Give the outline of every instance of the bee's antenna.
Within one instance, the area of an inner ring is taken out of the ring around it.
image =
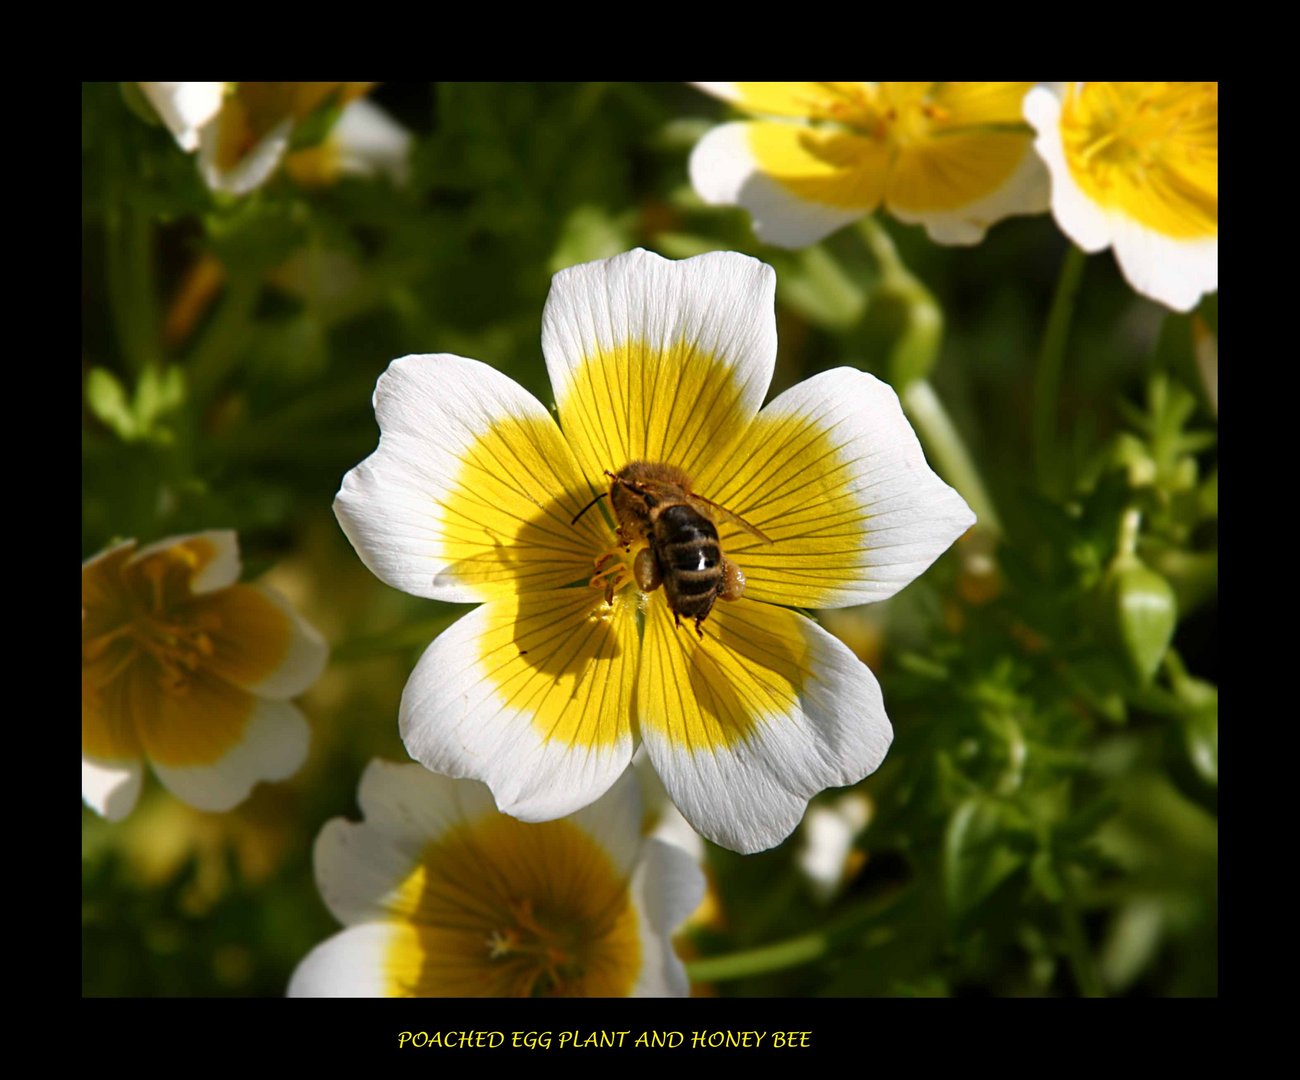
[[[593,506],[601,499],[607,496],[609,492],[602,492],[597,495],[587,504],[583,508],[571,521],[570,524],[573,525]]]

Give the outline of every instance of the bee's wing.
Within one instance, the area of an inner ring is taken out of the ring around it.
[[[764,543],[770,544],[774,542],[771,538],[740,516],[721,505],[695,493],[691,493],[690,498],[706,505],[746,531]]]

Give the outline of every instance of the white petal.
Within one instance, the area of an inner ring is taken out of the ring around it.
[[[493,601],[467,614],[439,636],[422,656],[403,693],[399,727],[408,752],[433,771],[485,781],[502,811],[525,821],[542,821],[564,816],[592,803],[612,786],[630,762],[633,747],[630,726],[630,694],[635,672],[635,627],[630,606],[616,617],[622,622],[613,626],[585,613],[601,600],[580,588],[521,598],[517,603],[535,605],[527,640],[484,647],[483,640],[511,633],[517,616],[504,600]],[[548,737],[551,725],[578,733],[574,739]],[[551,600],[569,606],[547,618]]]
[[[134,807],[141,791],[143,770],[140,760],[108,762],[89,758],[83,755],[83,801],[100,815],[110,821],[119,821],[126,817]]]
[[[878,768],[893,738],[875,675],[841,643],[801,614],[743,599],[732,604],[717,604],[706,625],[706,639],[699,643],[689,628],[674,630],[671,618],[653,606],[647,611],[641,675],[638,688],[638,712],[643,742],[673,801],[696,830],[716,843],[747,855],[777,845],[797,826],[811,797],[829,787],[851,785]],[[727,732],[730,738],[720,742],[717,731]]]
[[[339,152],[339,166],[342,172],[365,176],[377,174],[387,175],[398,185],[405,183],[409,175],[409,158],[413,139],[412,134],[383,110],[365,98],[358,98],[349,103],[342,111],[328,138]]]
[[[762,170],[754,156],[747,133],[749,123],[741,121],[722,125],[709,131],[695,147],[688,162],[692,185],[703,201],[711,205],[742,206],[751,214],[755,235],[765,243],[787,248],[805,247],[860,218],[868,211],[861,208],[842,209],[798,198],[789,189],[769,178]]]
[[[241,570],[237,533],[231,530],[209,530],[167,538],[145,546],[133,555],[130,562],[137,563],[154,554],[197,540],[211,545],[211,556],[191,580],[190,587],[193,594],[198,595],[226,588],[238,581]]]
[[[702,864],[707,856],[704,839],[696,832],[672,803],[667,801],[658,814],[658,818],[650,832],[650,837],[675,847],[683,851],[697,864]],[[655,773],[655,782],[662,787],[662,783]]]
[[[589,837],[603,849],[619,873],[625,875],[631,874],[643,849],[641,799],[638,782],[634,770],[626,769],[605,794],[596,801],[573,814],[569,820],[587,833]]]
[[[773,542],[765,544],[724,524],[725,550],[747,575],[746,596],[772,603],[827,608],[862,604],[889,598],[928,568],[976,519],[964,500],[931,470],[893,389],[871,375],[847,367],[819,373],[783,393],[765,407],[742,445],[744,464],[720,462],[697,478],[698,490],[767,533]]]
[[[388,997],[389,988],[385,973],[385,963],[396,931],[393,924],[374,922],[351,927],[335,935],[311,951],[294,972],[288,990],[288,997]]]
[[[222,104],[226,82],[142,82],[138,85],[176,139],[182,149],[191,152],[198,148],[200,130],[219,113]]]
[[[253,586],[277,607],[289,621],[292,628],[292,636],[288,650],[278,668],[261,681],[245,688],[264,697],[286,699],[301,694],[315,683],[323,671],[328,658],[329,648],[320,632],[303,618],[283,595],[269,585],[260,584]]]
[[[1112,242],[1112,223],[1106,212],[1085,194],[1074,179],[1065,158],[1060,128],[1061,103],[1057,94],[1047,87],[1042,86],[1033,88],[1026,96],[1024,107],[1025,117],[1038,134],[1033,145],[1048,169],[1051,179],[1051,207],[1058,225],[1083,251],[1091,253],[1105,249]]]
[[[228,171],[218,164],[217,154],[220,143],[220,124],[209,124],[200,132],[199,166],[205,181],[212,190],[232,195],[246,194],[265,183],[278,167],[288,147],[294,124],[292,117],[283,120],[273,128]]]
[[[651,839],[644,843],[642,861],[633,878],[632,888],[637,908],[642,951],[642,969],[631,992],[632,996],[688,996],[689,984],[684,967],[674,951],[671,940],[672,933],[698,906],[704,894],[705,882],[702,872],[689,855],[674,846]]]
[[[631,459],[609,460],[625,454],[668,460],[687,470],[704,452],[725,453],[725,447],[696,445],[710,428],[710,417],[725,420],[716,437],[740,432],[757,411],[770,384],[776,358],[775,271],[757,260],[734,252],[715,252],[676,262],[639,249],[615,257],[573,267],[555,274],[543,315],[542,344],[562,426],[588,475],[603,488],[602,469],[619,469]],[[705,400],[678,400],[690,373],[681,369],[687,361],[703,371],[706,363],[718,365],[709,371],[710,386],[697,388]],[[629,362],[615,365],[601,359],[632,343]]]
[[[1182,240],[1159,233],[1127,217],[1111,214],[1115,254],[1125,278],[1136,291],[1180,312],[1192,311],[1204,294],[1216,291],[1218,286],[1218,237]]]
[[[452,602],[472,602],[524,588],[548,588],[590,576],[593,554],[609,542],[597,533],[599,515],[586,515],[574,526],[570,520],[590,497],[590,490],[549,412],[513,380],[479,361],[443,354],[405,357],[393,362],[378,382],[373,400],[382,436],[377,451],[345,476],[333,507],[341,527],[368,568],[388,584],[414,595]]]
[[[454,826],[497,814],[488,789],[480,783],[436,775],[416,763],[399,764],[375,759],[367,767],[361,781],[358,801],[365,819],[357,824],[338,817],[326,823],[317,839],[314,851],[315,876],[324,902],[340,922],[349,926],[392,913],[398,905],[398,891],[421,861],[424,851]]]
[[[306,759],[310,740],[310,730],[301,712],[289,702],[258,699],[248,719],[242,740],[222,758],[209,765],[171,766],[152,761],[154,771],[164,785],[179,799],[201,810],[221,812],[231,809],[246,799],[256,782],[283,780],[294,774]]]

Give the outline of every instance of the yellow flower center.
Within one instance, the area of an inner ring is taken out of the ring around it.
[[[1102,82],[1071,85],[1062,107],[1061,131],[1065,157],[1072,176],[1088,197],[1107,209],[1118,211],[1167,236],[1185,239],[1217,236],[1217,143],[1218,121],[1217,83],[1162,83]]]
[[[113,603],[96,606],[94,624],[83,623],[83,671],[92,690],[102,691],[141,659],[156,667],[158,684],[166,692],[177,695],[187,692],[194,674],[216,653],[212,635],[222,628],[221,618],[212,610],[188,611],[176,601],[178,587],[188,593],[188,574],[193,570],[182,548],[179,555],[160,555],[133,566],[123,567],[112,596]]]
[[[515,996],[547,996],[563,993],[565,986],[579,981],[584,973],[581,958],[584,927],[552,912],[537,915],[531,897],[507,902],[502,912],[504,925],[491,933],[486,941],[489,962],[501,966],[504,979],[516,990]]]
[[[894,144],[900,148],[918,144],[931,139],[950,118],[949,111],[933,99],[941,83],[822,83],[828,96],[808,102],[809,118],[840,125],[854,133]]]
[[[636,914],[626,882],[600,846],[584,830],[566,820],[531,825],[495,815],[456,828],[426,849],[420,863],[400,889],[394,906],[401,918],[386,959],[391,990],[397,996],[620,996],[629,993],[641,968],[641,954]]]

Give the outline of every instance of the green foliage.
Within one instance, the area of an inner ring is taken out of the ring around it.
[[[874,814],[856,844],[866,863],[828,905],[813,897],[796,864],[801,837],[749,859],[711,848],[708,863],[723,918],[692,931],[690,947],[717,993],[743,995],[1204,995],[1217,993],[1217,422],[1200,349],[1218,329],[1214,296],[1192,316],[1170,316],[1130,292],[1107,256],[1090,260],[1064,344],[1060,388],[1045,423],[1031,389],[1063,243],[1048,216],[1001,223],[978,248],[938,248],[918,229],[878,221],[797,253],[758,245],[743,212],[704,208],[688,185],[685,158],[698,135],[726,114],[721,104],[681,85],[448,84],[381,87],[376,99],[417,132],[410,186],[355,179],[308,192],[281,176],[242,200],[212,196],[164,128],[143,123],[117,83],[83,88],[83,555],[125,536],[147,541],[201,528],[237,528],[249,577],[272,567],[299,587],[305,613],[332,638],[331,672],[303,704],[314,725],[313,759],[302,774],[226,818],[234,824],[199,846],[214,825],[149,788],[150,827],[185,840],[170,865],[144,873],[153,835],[85,816],[83,852],[83,991],[101,995],[281,994],[298,959],[334,929],[310,877],[310,846],[325,819],[354,812],[355,783],[370,756],[405,757],[395,725],[401,688],[421,649],[462,611],[395,593],[362,568],[329,513],[340,478],[376,444],[370,392],[387,363],[404,353],[448,351],[487,361],[547,399],[539,341],[541,307],[556,269],[642,245],[676,258],[716,249],[747,250],[776,267],[780,349],[774,394],[813,373],[849,363],[891,381],[912,411],[918,386],[942,403],[959,448],[913,412],[930,460],[975,503],[958,471],[965,460],[995,513],[895,599],[824,620],[847,640],[868,623],[882,640],[875,666],[897,737],[883,768],[862,784]],[[220,273],[181,331],[173,325],[204,261]],[[791,941],[785,961],[722,962]],[[317,143],[334,117],[328,105],[299,141]],[[1035,431],[1052,439],[1045,478],[1037,475]],[[270,821],[280,831],[253,843],[237,828]],[[249,872],[247,844],[267,855],[261,872]]]

